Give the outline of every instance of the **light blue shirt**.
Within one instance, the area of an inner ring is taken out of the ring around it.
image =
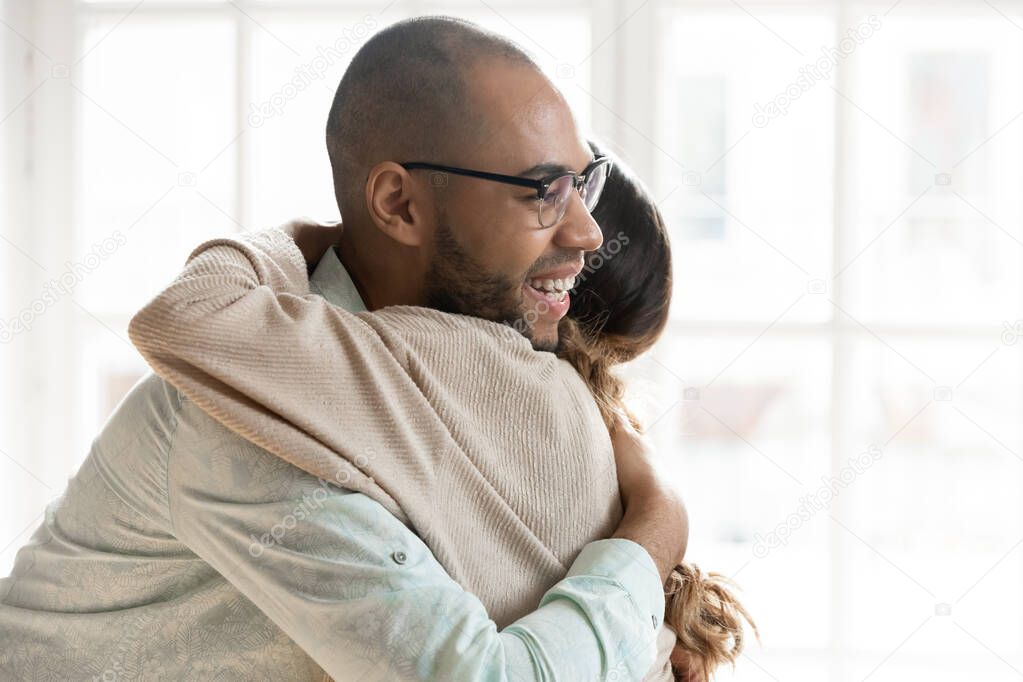
[[[642,546],[625,539],[605,539],[586,545],[563,580],[546,592],[537,609],[499,632],[480,601],[452,580],[418,536],[369,497],[321,481],[230,432],[157,376],[149,373],[134,386],[112,414],[64,494],[47,507],[43,523],[18,553],[12,573],[0,583],[0,679],[122,680],[127,679],[309,680],[485,680],[641,680],[654,663],[652,641],[664,616],[664,596],[655,564]],[[351,279],[332,248],[319,263],[310,282],[314,292],[353,311],[366,309]]]

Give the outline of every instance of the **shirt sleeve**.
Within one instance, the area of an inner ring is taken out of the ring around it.
[[[337,682],[353,680],[426,680],[467,681],[641,680],[655,662],[657,629],[663,619],[664,597],[654,561],[640,545],[625,539],[604,539],[586,545],[562,580],[545,593],[536,610],[499,631],[479,599],[450,578],[422,540],[378,503],[361,493],[339,488],[300,471],[267,453],[263,459],[246,455],[245,485],[239,485],[237,466],[212,464],[208,453],[174,445],[168,475],[171,517],[175,535],[259,608]]]

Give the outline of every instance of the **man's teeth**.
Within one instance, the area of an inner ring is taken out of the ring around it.
[[[543,292],[545,297],[549,300],[559,302],[564,300],[568,291],[574,288],[575,276],[562,279],[533,279],[529,281],[530,286]]]
[[[529,281],[530,285],[537,289],[555,293],[560,293],[571,290],[574,286],[575,282],[575,277],[571,276],[563,279],[533,279]]]

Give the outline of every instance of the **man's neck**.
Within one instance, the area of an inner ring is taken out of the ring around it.
[[[345,229],[338,243],[334,247],[339,259],[351,278],[367,309],[371,311],[393,305],[422,305],[418,284],[409,280],[410,267],[402,259],[394,257],[401,248],[398,244],[372,244],[361,235],[357,238],[354,230]]]

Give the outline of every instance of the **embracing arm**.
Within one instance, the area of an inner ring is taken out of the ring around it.
[[[663,618],[664,601],[652,561],[641,547],[626,540],[602,540],[585,546],[565,577],[547,591],[533,611],[499,631],[479,599],[454,582],[420,538],[377,503],[362,494],[327,485],[301,472],[286,473],[273,455],[256,451],[246,462],[246,480],[257,483],[239,487],[234,469],[210,467],[208,440],[189,442],[179,438],[171,453],[167,481],[174,534],[246,596],[337,682],[368,679],[515,682],[639,679],[654,661],[655,624]]]
[[[444,447],[427,427],[437,416],[407,374],[400,348],[394,349],[362,318],[309,293],[307,262],[316,259],[340,233],[337,225],[320,225],[299,220],[275,229],[205,242],[190,255],[183,273],[134,317],[129,326],[130,338],[153,368],[208,413],[247,439],[308,471],[308,459],[298,464],[291,459],[294,452],[312,453],[323,469],[310,472],[337,481],[338,452],[353,460],[378,448],[405,453],[405,467],[414,455],[421,458],[416,474],[426,481]],[[652,472],[642,439],[624,423],[613,434],[618,477],[627,514],[615,536],[635,541],[651,552],[663,583],[673,567],[683,559],[689,522],[680,499]],[[380,458],[374,466],[386,466],[388,458]],[[390,477],[410,472],[385,471]]]
[[[310,293],[305,256],[285,229],[272,229],[204,242],[191,253],[181,274],[133,317],[128,328],[132,342],[154,370],[205,411],[238,434],[314,475],[369,493],[404,521],[402,509],[353,462],[365,460],[381,449],[409,455],[399,463],[393,458],[377,458],[372,466],[394,468],[378,470],[378,480],[394,480],[397,476],[429,481],[431,468],[447,449],[435,413],[409,377],[401,344],[391,345],[369,322]]]
[[[428,439],[431,410],[407,375],[402,358],[365,320],[308,293],[306,259],[313,260],[293,240],[286,230],[271,230],[235,238],[207,241],[192,253],[182,274],[134,317],[128,330],[133,342],[154,369],[205,411],[242,436],[313,474],[359,489],[359,471],[342,480],[336,474],[341,451],[354,460],[377,447],[408,454],[404,467],[419,453],[412,471],[401,472],[427,481],[444,453],[443,443]],[[613,542],[619,546],[625,543],[646,558],[632,567],[647,572],[647,583],[659,570],[641,550],[654,547],[666,521],[656,518],[665,505],[636,504],[626,508],[634,527]],[[394,501],[374,495],[393,515],[402,517]],[[338,416],[359,427],[338,432]],[[207,530],[199,540],[219,542],[225,539]],[[301,464],[291,458],[297,452],[305,453]],[[394,458],[382,457],[374,464],[385,465]],[[655,643],[638,639],[641,648]],[[643,506],[643,514],[628,511]],[[310,470],[311,459],[321,464]]]
[[[611,431],[617,476],[624,512],[623,518],[613,536],[632,540],[644,546],[653,557],[663,585],[676,565],[682,562],[688,544],[689,526],[688,512],[680,496],[657,473],[652,464],[650,447],[645,438],[633,428],[628,420],[620,414]]]

